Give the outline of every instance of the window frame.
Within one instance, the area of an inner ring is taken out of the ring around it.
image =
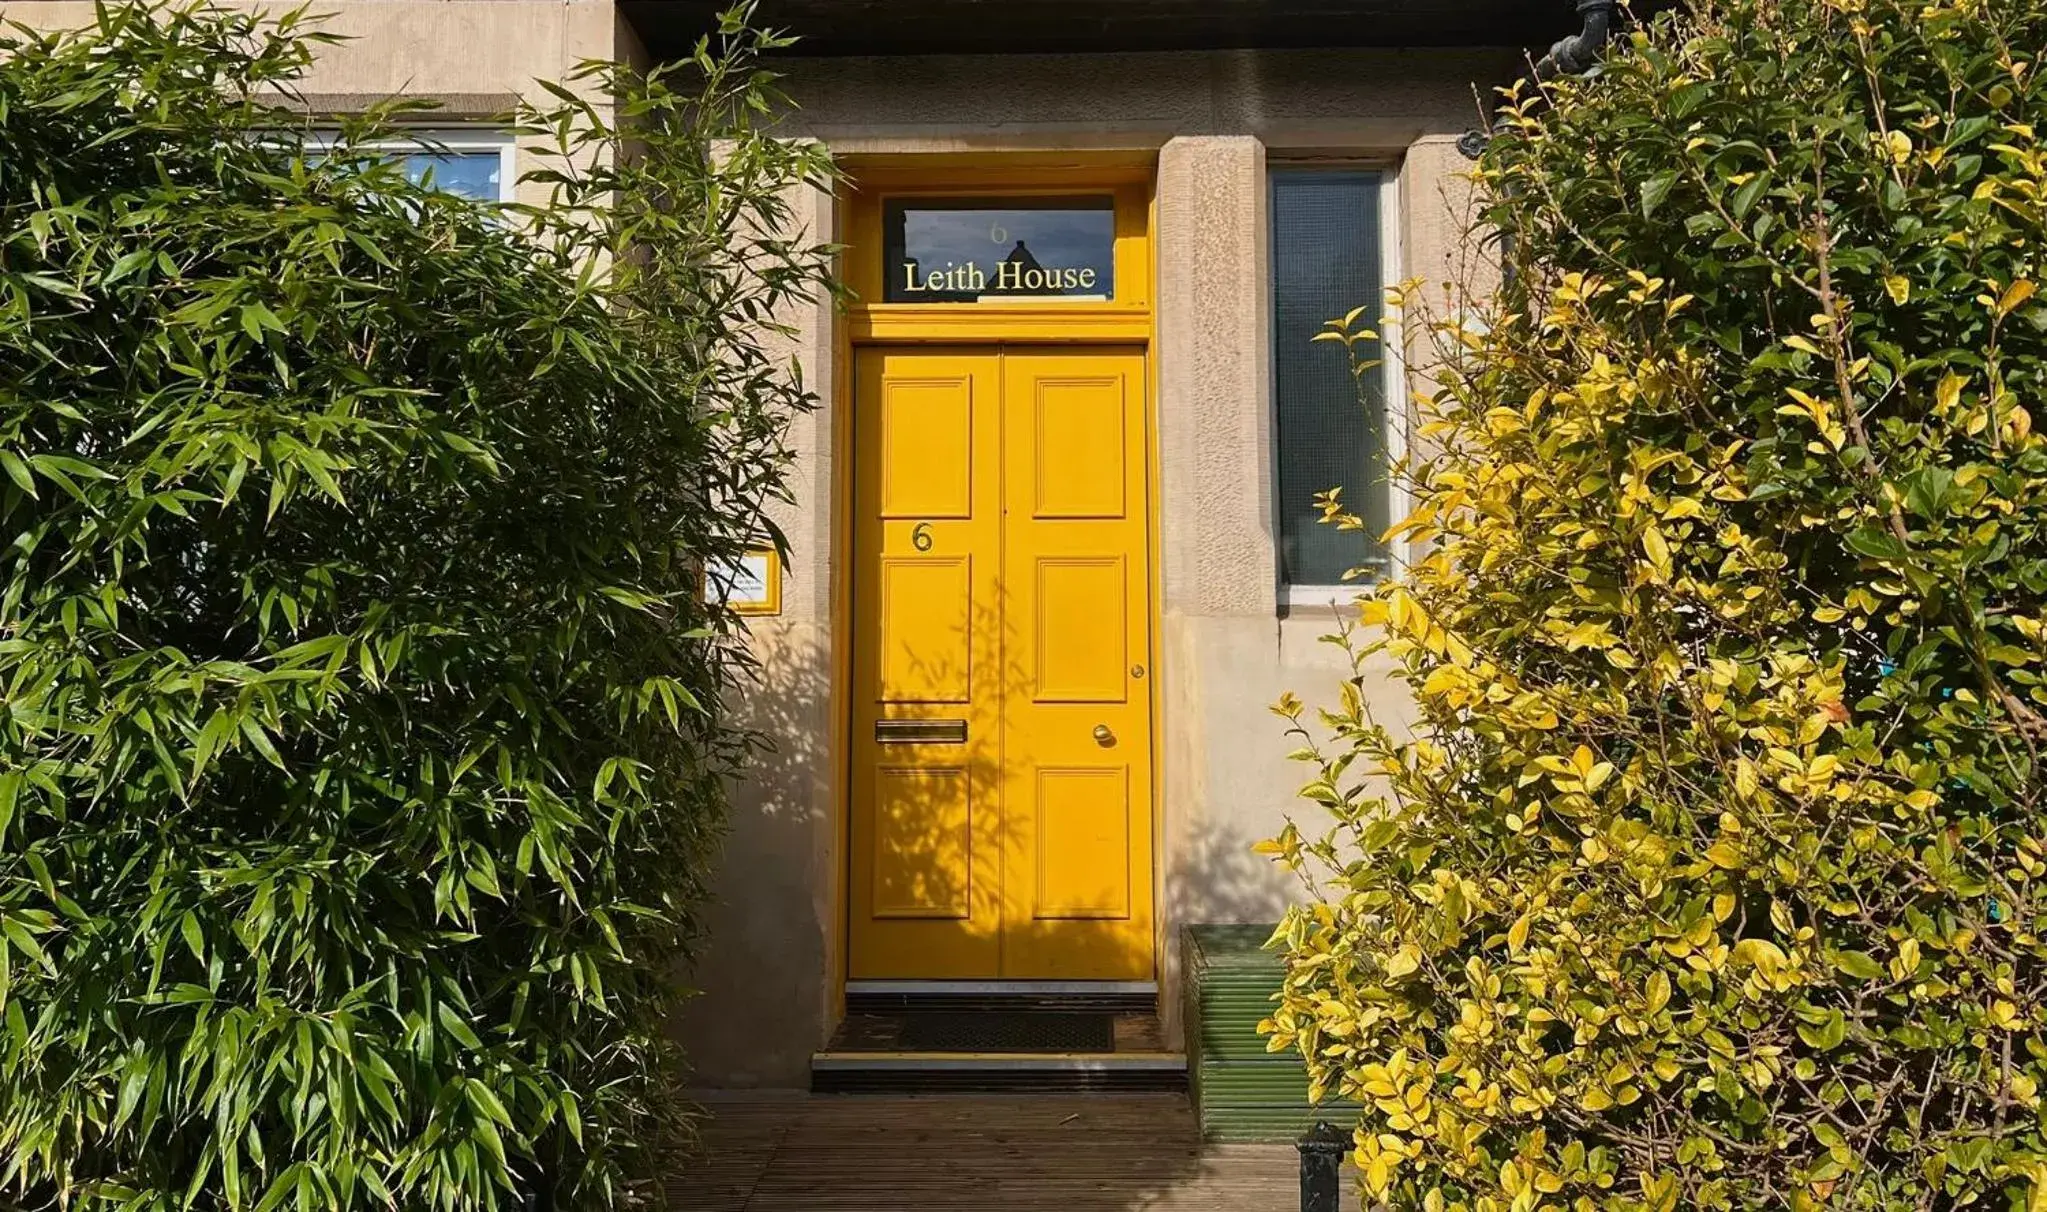
[[[1379,266],[1381,294],[1404,280],[1402,163],[1372,158],[1289,158],[1274,155],[1266,168],[1267,213],[1263,275],[1269,292],[1268,323],[1275,321],[1278,305],[1270,211],[1275,177],[1290,173],[1325,172],[1374,173],[1379,176]],[[1403,576],[1408,563],[1400,544],[1389,544],[1384,575],[1335,584],[1289,583],[1280,553],[1284,542],[1279,497],[1281,447],[1278,377],[1280,360],[1268,349],[1268,412],[1275,582],[1279,609],[1338,606],[1352,602],[1371,585]],[[1409,449],[1410,413],[1402,316],[1382,314],[1374,328],[1381,336],[1385,445],[1389,469],[1405,459]],[[1413,509],[1409,492],[1400,480],[1389,475],[1385,488],[1388,518],[1396,524]]]

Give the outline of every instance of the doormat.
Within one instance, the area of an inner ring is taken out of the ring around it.
[[[1053,1012],[927,1012],[902,1015],[897,1047],[911,1052],[996,1052],[1055,1053],[1072,1052],[1105,1053],[1114,1051],[1114,1019],[1108,1014]]]

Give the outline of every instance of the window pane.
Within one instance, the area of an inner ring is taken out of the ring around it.
[[[1113,197],[1011,199],[940,199],[888,202],[885,208],[884,302],[971,303],[993,298],[1052,298],[1084,301],[1113,299],[1115,219]]]
[[[1354,377],[1350,353],[1339,343],[1312,340],[1328,323],[1363,305],[1359,326],[1376,328],[1383,296],[1379,244],[1381,175],[1369,171],[1275,170],[1271,184],[1278,510],[1283,580],[1289,585],[1334,586],[1354,569],[1384,569],[1385,552],[1377,537],[1389,526],[1383,380],[1377,371]],[[1365,520],[1366,531],[1343,531],[1320,522],[1315,496],[1338,487],[1349,510]],[[1377,359],[1381,354],[1376,342],[1355,347],[1358,357]]]
[[[495,202],[501,200],[502,157],[497,150],[423,152],[405,155],[403,163],[407,178],[417,184],[428,184],[442,191],[480,201]]]

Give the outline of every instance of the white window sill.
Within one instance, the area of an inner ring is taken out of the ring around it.
[[[1287,609],[1350,606],[1359,598],[1371,593],[1375,582],[1361,581],[1350,585],[1330,586],[1282,586],[1279,592],[1279,603]]]

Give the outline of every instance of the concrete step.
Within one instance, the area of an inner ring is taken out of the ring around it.
[[[812,1056],[812,1090],[817,1093],[883,1093],[894,1094],[964,1092],[1063,1093],[1161,1091],[1178,1092],[1187,1089],[1187,1062],[1183,1053],[1159,1051],[993,1053],[983,1052],[827,1051]]]

